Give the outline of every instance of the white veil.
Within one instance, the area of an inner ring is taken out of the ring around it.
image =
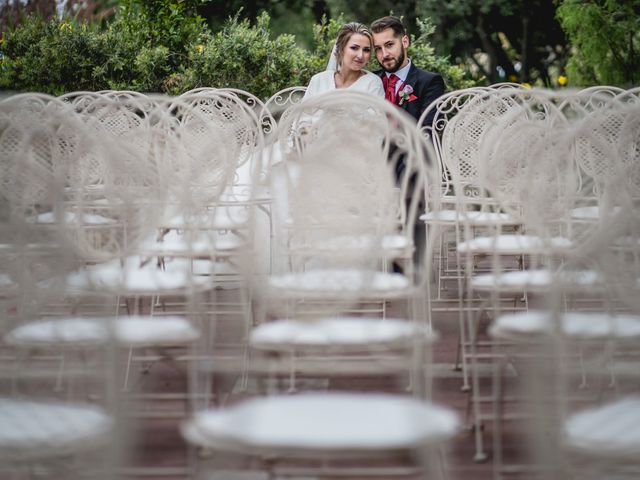
[[[330,55],[330,56],[326,69],[326,70],[337,71],[338,69],[337,61],[336,56],[336,51],[337,49],[335,41]]]

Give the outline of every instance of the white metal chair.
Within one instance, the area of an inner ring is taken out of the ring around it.
[[[550,282],[563,257],[575,246],[575,238],[567,238],[567,213],[575,200],[578,178],[571,150],[574,134],[571,122],[584,118],[585,112],[574,110],[572,117],[558,107],[565,98],[551,92],[521,90],[500,92],[485,100],[489,103],[495,101],[503,112],[499,122],[490,132],[481,147],[477,168],[479,190],[487,193],[503,212],[518,220],[521,226],[519,230],[505,234],[499,224],[487,230],[483,236],[477,236],[470,225],[464,225],[465,241],[458,244],[457,249],[466,259],[466,293],[471,296],[480,294],[484,301],[477,313],[467,307],[467,337],[470,343],[461,351],[470,360],[472,385],[471,402],[476,432],[476,460],[480,461],[486,458],[483,446],[481,425],[484,418],[494,418],[491,412],[487,415],[482,411],[483,387],[479,374],[480,360],[492,362],[496,357],[486,350],[492,342],[479,342],[479,320],[486,307],[490,317],[498,316],[503,309],[527,309],[530,298],[550,287]],[[586,271],[574,274],[584,283],[582,288],[588,288],[594,280]],[[487,257],[488,273],[478,272],[476,266],[478,258]],[[452,175],[455,184],[459,185],[456,175]]]
[[[271,390],[272,395],[248,399],[221,409],[201,411],[183,425],[183,434],[189,442],[203,447],[271,457],[276,472],[281,466],[277,459],[306,458],[312,474],[322,473],[334,455],[357,462],[358,470],[337,464],[342,476],[370,475],[363,458],[388,455],[392,451],[415,452],[421,474],[434,473],[433,465],[421,463],[419,459],[439,459],[440,446],[457,431],[457,420],[453,412],[423,400],[429,389],[424,353],[433,339],[423,307],[421,271],[405,275],[384,271],[389,253],[382,240],[415,221],[428,176],[422,140],[410,119],[386,102],[359,93],[339,92],[306,101],[291,109],[285,123],[278,126],[279,139],[291,155],[273,175],[274,211],[281,250],[290,261],[289,271],[254,280],[259,323],[252,331],[250,347],[275,354],[294,354],[290,372],[324,377],[358,371],[348,353],[363,352],[379,366],[381,357],[392,354],[398,358],[401,378],[412,372],[414,397],[402,394],[370,394],[315,391],[288,396]],[[413,307],[407,310],[407,320],[371,318],[351,314],[352,310],[362,310],[361,303],[409,297]],[[382,408],[396,426],[412,424],[413,435],[398,429],[391,439],[374,415]],[[405,161],[397,177],[395,159]],[[305,385],[295,384],[296,390],[305,390]],[[290,138],[290,132],[295,131],[301,136]],[[385,372],[398,375],[397,368]],[[250,366],[249,375],[258,375]],[[332,358],[344,363],[326,362]],[[281,416],[288,411],[288,421]]]
[[[565,277],[556,277],[546,295],[548,309],[517,315],[505,315],[497,318],[491,328],[493,336],[515,343],[517,352],[511,354],[522,358],[522,389],[530,419],[525,424],[534,468],[540,471],[555,471],[562,475],[579,475],[591,478],[634,478],[638,472],[637,451],[638,441],[628,428],[637,418],[637,341],[640,330],[640,319],[637,299],[638,257],[637,242],[629,243],[626,238],[638,235],[638,216],[631,204],[626,204],[615,217],[603,218],[600,224],[591,230],[591,241],[580,244],[566,260],[567,267],[582,263],[587,259],[601,278],[598,290],[601,300],[588,311],[567,311],[563,296],[575,292],[575,285]],[[502,461],[500,453],[501,443],[498,439],[494,446],[500,465]]]
[[[72,196],[69,190],[70,183],[82,169],[82,162],[88,158],[100,158],[109,151],[102,139],[92,137],[88,128],[65,103],[46,95],[24,94],[10,97],[0,102],[0,136],[3,215],[0,220],[0,230],[11,233],[4,236],[2,270],[10,285],[16,308],[0,320],[0,333],[4,336],[7,331],[29,322],[38,311],[48,308],[53,293],[40,285],[43,280],[62,277],[83,262],[77,260],[84,252],[82,238],[85,222],[81,215],[65,217],[63,208]],[[111,478],[118,465],[120,427],[114,406],[114,381],[109,347],[97,348],[83,358],[73,355],[62,356],[57,347],[46,352],[47,356],[26,354],[2,342],[2,349],[8,353],[0,370],[0,475],[10,478],[86,478],[87,474],[99,478]],[[61,372],[68,381],[69,388],[59,391]],[[37,222],[38,218],[47,213],[59,221]]]
[[[441,184],[440,198],[433,202],[427,201],[426,210],[420,219],[425,222],[431,240],[428,248],[437,263],[434,296],[430,299],[432,311],[458,310],[460,345],[466,344],[465,330],[463,325],[465,308],[470,308],[469,302],[464,303],[465,293],[462,259],[455,246],[463,239],[462,227],[467,224],[472,229],[512,227],[518,225],[519,220],[499,209],[495,201],[479,189],[478,177],[479,152],[488,134],[510,107],[508,98],[500,105],[491,105],[492,93],[523,90],[510,84],[487,88],[478,87],[459,90],[445,94],[430,105],[423,114],[422,119],[434,112],[433,125],[420,127],[424,134],[430,138],[435,152],[434,165],[440,170]],[[463,375],[463,391],[469,390],[468,371],[465,355],[458,355],[456,369],[461,364]],[[452,299],[446,294],[451,280],[457,283],[457,298]],[[453,184],[453,175],[459,180],[457,191]],[[455,301],[455,307],[448,306],[451,300]],[[451,249],[456,259],[451,261]],[[452,239],[448,238],[450,233],[454,234]],[[424,125],[421,119],[417,124]]]
[[[500,311],[505,308],[499,301],[501,294],[537,296],[542,304],[552,294],[557,281],[563,287],[562,308],[580,308],[570,300],[578,297],[600,305],[607,281],[587,255],[580,258],[575,255],[594,243],[594,230],[607,229],[608,222],[619,221],[618,215],[605,216],[589,230],[576,229],[571,215],[575,203],[579,201],[580,173],[574,160],[574,144],[592,136],[584,130],[599,113],[608,118],[607,108],[623,108],[617,102],[604,98],[594,103],[594,97],[575,93],[557,94],[542,92],[531,92],[532,97],[537,97],[546,103],[546,107],[535,106],[528,114],[514,110],[500,138],[494,137],[485,149],[486,169],[481,175],[486,186],[498,200],[502,201],[506,212],[520,213],[525,231],[536,234],[535,241],[544,247],[523,249],[524,244],[513,248],[512,253],[526,253],[529,258],[528,267],[520,271],[506,272],[498,254],[508,253],[503,250],[487,251],[493,257],[491,274],[477,275],[469,281],[473,291],[490,293],[494,317],[501,323]],[[493,325],[494,336],[504,341],[508,335],[498,333],[511,329],[518,331],[516,323],[522,321],[525,326],[535,319],[543,331],[544,316],[525,312],[521,315],[508,316],[509,323]],[[500,422],[500,415],[493,411],[486,415],[482,413],[480,405],[482,397],[480,379],[474,374],[474,391],[473,396],[476,419],[490,418]],[[620,172],[620,153],[611,149],[609,157]],[[481,434],[477,434],[478,459],[484,458]],[[477,342],[471,342],[471,360],[477,365]],[[500,352],[489,357],[499,364],[505,360]],[[488,245],[497,247],[503,238],[498,235]],[[494,454],[498,456],[496,462],[500,464],[500,447],[496,444]],[[526,332],[533,333],[524,326],[521,332],[526,340]],[[538,182],[535,188],[528,187],[532,181]],[[499,440],[500,432],[498,427],[494,439]],[[466,245],[479,244],[477,238]],[[628,190],[623,189],[622,196],[628,195]],[[520,114],[523,121],[514,121]],[[568,263],[566,259],[581,258]],[[508,348],[504,343],[497,348]],[[600,110],[592,110],[595,104]]]
[[[365,352],[371,348],[390,351],[390,346],[410,343],[411,331],[422,334],[407,323],[389,319],[388,325],[376,319],[376,303],[409,298],[415,309],[416,321],[428,323],[424,309],[420,308],[422,277],[413,277],[410,269],[403,275],[387,272],[387,261],[401,256],[412,243],[412,222],[425,187],[424,157],[412,150],[405,155],[407,173],[396,182],[393,162],[400,154],[389,150],[393,141],[407,149],[420,144],[420,139],[402,116],[391,131],[386,124],[386,105],[371,104],[370,98],[337,94],[317,101],[307,101],[292,109],[285,123],[279,125],[280,142],[289,145],[288,132],[313,116],[313,124],[303,126],[305,139],[291,153],[292,157],[275,168],[272,175],[278,252],[285,259],[278,274],[271,275],[259,286],[258,325],[251,334],[251,345],[259,351],[288,351],[292,381],[298,367],[308,361],[303,352],[315,349],[312,343],[303,341],[296,347],[294,335],[276,340],[273,335],[286,331],[285,324],[293,323],[300,333],[317,329],[340,320],[330,318],[356,312],[367,314],[367,318],[345,319],[345,329],[349,322],[365,336],[341,342],[342,349]],[[381,133],[372,140],[348,141],[355,127],[355,132],[375,128]],[[320,333],[317,348],[331,349]],[[375,339],[375,332],[385,330],[390,337]],[[274,315],[283,322],[264,321],[267,315]],[[372,336],[365,335],[370,328]],[[290,345],[282,349],[283,342]]]
[[[263,162],[264,134],[273,128],[271,117],[258,100],[250,96],[244,99],[242,92],[222,89],[200,89],[182,95],[175,100],[185,103],[194,114],[204,118],[219,140],[220,149],[211,149],[211,158],[203,157],[202,174],[212,177],[214,181],[202,191],[216,201],[207,205],[206,199],[193,199],[196,210],[192,219],[184,219],[179,211],[173,220],[168,218],[165,226],[173,229],[183,227],[217,231],[223,243],[231,238],[242,245],[236,251],[243,251],[247,242],[252,243],[253,239],[248,237],[248,225],[254,215],[266,214],[268,220],[270,199],[259,186],[267,180],[269,166]],[[208,133],[203,129],[197,129],[183,121],[182,127],[184,134],[198,135],[206,144]],[[227,257],[237,256],[233,250],[226,250]],[[206,213],[208,209],[216,212],[215,219]],[[214,183],[222,192],[210,191]],[[220,254],[223,259],[226,251],[220,250]],[[196,176],[190,182],[198,181]],[[267,247],[265,255],[270,254]]]
[[[286,118],[286,111],[291,107],[299,103],[302,99],[306,90],[306,86],[294,86],[292,87],[288,87],[273,94],[264,104],[274,118],[276,118],[279,123],[281,119]]]
[[[10,398],[2,397],[0,401],[0,472],[7,478],[84,478],[89,474],[94,478],[112,478],[116,467],[114,462],[117,457],[112,453],[115,427],[114,420],[105,411],[94,405],[14,397]]]

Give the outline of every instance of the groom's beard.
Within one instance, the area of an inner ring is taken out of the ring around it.
[[[406,52],[403,46],[401,46],[401,50],[399,56],[393,59],[395,61],[391,65],[387,66],[385,64],[381,64],[381,66],[385,71],[389,73],[393,73],[397,72],[404,62],[406,56]]]

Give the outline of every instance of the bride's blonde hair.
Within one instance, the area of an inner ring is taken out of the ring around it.
[[[364,24],[357,22],[351,22],[342,26],[339,31],[336,39],[334,56],[335,55],[337,70],[339,71],[341,66],[343,53],[347,43],[353,34],[360,34],[366,36],[373,47],[373,36],[371,30]]]

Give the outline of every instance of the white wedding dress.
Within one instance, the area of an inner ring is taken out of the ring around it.
[[[335,70],[325,70],[313,76],[306,90],[303,100],[309,97],[336,90],[334,76]],[[345,89],[360,91],[384,98],[385,95],[382,81],[380,77],[368,71],[364,71],[365,75],[361,76],[358,80]]]

